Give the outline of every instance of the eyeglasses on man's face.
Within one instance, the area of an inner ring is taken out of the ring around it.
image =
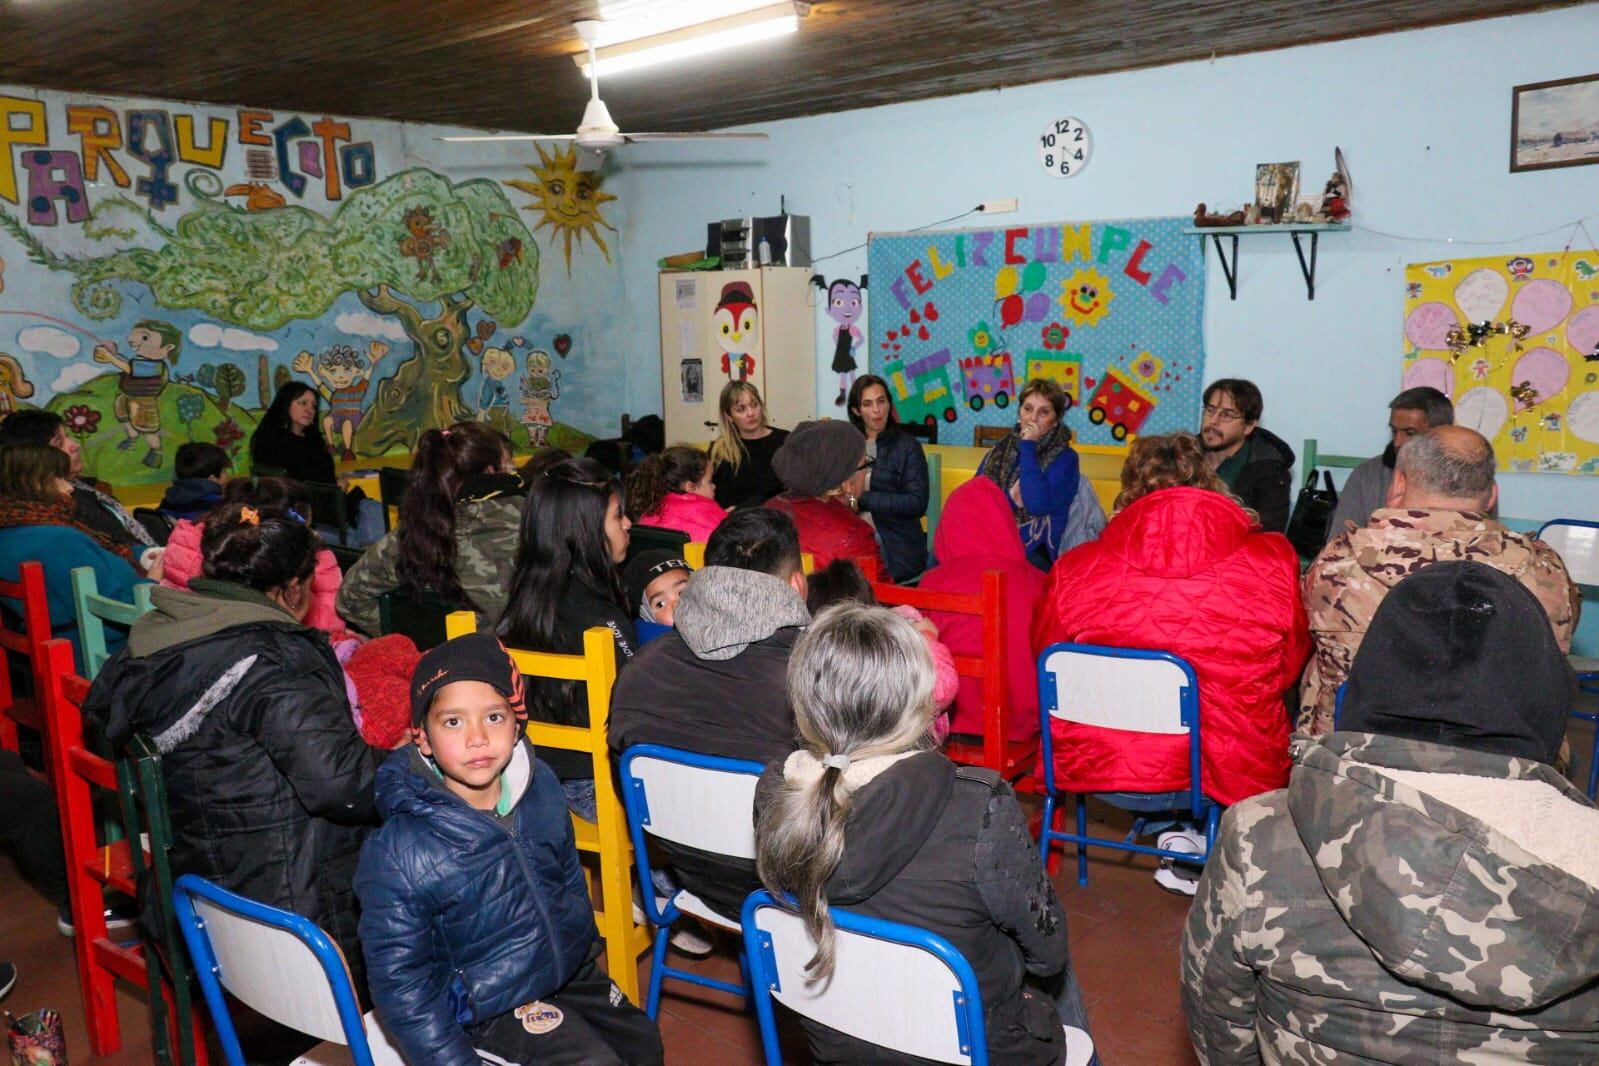
[[[1242,420],[1242,414],[1236,410],[1229,408],[1221,407],[1211,404],[1205,404],[1202,409],[1204,417],[1213,419],[1218,422],[1226,424]]]

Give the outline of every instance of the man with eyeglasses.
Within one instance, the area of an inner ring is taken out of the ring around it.
[[[1264,409],[1259,387],[1244,379],[1221,379],[1206,387],[1200,437],[1212,468],[1244,506],[1256,512],[1265,531],[1284,532],[1289,516],[1290,487],[1295,454],[1288,444],[1258,424]]]
[[[1327,541],[1349,530],[1365,528],[1373,512],[1385,506],[1399,451],[1414,438],[1440,426],[1453,425],[1454,409],[1448,397],[1434,387],[1420,386],[1401,391],[1389,404],[1390,414],[1388,422],[1391,439],[1382,454],[1367,460],[1352,471],[1341,492],[1326,535]]]

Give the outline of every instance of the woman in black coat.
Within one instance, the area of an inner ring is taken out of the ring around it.
[[[373,785],[382,753],[368,747],[355,728],[342,674],[324,634],[301,624],[310,607],[318,539],[301,518],[283,509],[232,504],[207,519],[202,543],[203,573],[185,589],[157,588],[152,610],[132,625],[127,646],[102,668],[84,704],[85,717],[100,724],[114,750],[138,734],[148,735],[161,756],[174,840],[171,855],[174,874],[194,873],[260,902],[296,912],[319,925],[339,944],[364,996],[364,967],[356,933],[358,910],[352,879],[367,828],[376,824]]]
[[[857,509],[874,524],[887,567],[895,581],[906,582],[920,575],[927,563],[926,534],[921,525],[928,508],[930,491],[928,467],[920,442],[900,426],[884,379],[875,375],[864,375],[856,379],[849,392],[847,411],[851,422],[867,436],[869,465],[864,493],[858,498]]]

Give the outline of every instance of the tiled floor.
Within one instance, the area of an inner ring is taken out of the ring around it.
[[[1152,881],[1153,860],[1096,851],[1090,859],[1090,885],[1076,885],[1074,860],[1063,861],[1056,881],[1068,913],[1072,959],[1082,985],[1095,1040],[1106,1066],[1183,1066],[1196,1062],[1187,1039],[1179,998],[1179,950],[1189,900],[1162,892]],[[7,855],[0,851],[0,959],[16,961],[21,971],[20,981],[2,1006],[14,1015],[49,1006],[61,1011],[67,1028],[70,1062],[143,1066],[151,1061],[147,1013],[135,991],[119,991],[124,1043],[117,1053],[99,1058],[90,1056],[77,985],[72,943],[57,933],[54,908],[21,880]],[[669,982],[662,1003],[660,1023],[669,1063],[729,1065],[761,1062],[759,1035],[753,1017],[717,993]],[[723,939],[717,954],[699,964],[678,958],[675,964],[735,980],[737,969],[731,940]],[[1585,723],[1574,723],[1569,737],[1585,778],[1594,730]],[[799,1034],[786,1032],[785,1059],[799,1064],[807,1061]],[[1094,813],[1107,813],[1113,824],[1125,826],[1125,815],[1091,805]],[[647,982],[648,956],[641,963],[641,987]]]

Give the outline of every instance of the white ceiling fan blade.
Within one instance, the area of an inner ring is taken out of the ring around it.
[[[494,135],[468,135],[448,136],[435,138],[439,141],[457,143],[507,142],[514,141],[571,141],[577,138],[576,134],[547,135],[535,134],[496,134]]]
[[[769,139],[766,133],[706,132],[648,132],[644,133],[623,133],[624,138],[628,141],[707,140],[746,141],[765,141]]]

